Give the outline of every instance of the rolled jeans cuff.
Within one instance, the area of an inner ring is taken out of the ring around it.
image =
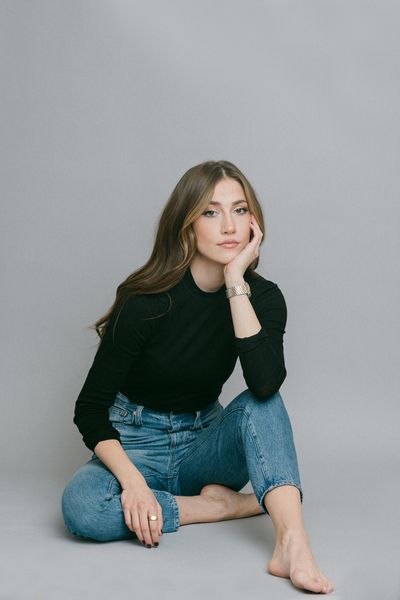
[[[164,533],[174,532],[178,530],[180,523],[180,519],[179,508],[177,503],[173,495],[169,492],[158,490],[153,490],[154,495],[162,508],[163,522],[163,526],[162,528]]]
[[[300,498],[301,504],[303,501],[303,493],[302,489],[300,485],[291,481],[280,481],[282,482],[272,484],[265,490],[264,491],[259,499],[259,503],[264,513],[268,514],[269,516],[269,513],[265,506],[263,502],[265,495],[274,488],[286,485],[291,485],[295,487],[299,490],[300,494]]]

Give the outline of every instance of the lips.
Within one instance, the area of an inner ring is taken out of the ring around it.
[[[233,248],[237,246],[238,244],[238,242],[225,242],[221,244],[218,245],[224,248]]]

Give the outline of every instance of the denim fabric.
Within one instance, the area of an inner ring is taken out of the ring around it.
[[[109,419],[120,434],[122,446],[133,463],[141,472],[162,508],[164,533],[177,531],[180,523],[178,505],[174,497],[198,495],[205,484],[217,483],[239,491],[250,481],[263,512],[269,514],[262,501],[266,493],[278,486],[289,484],[299,488],[301,502],[303,495],[291,423],[280,393],[276,393],[265,400],[258,400],[247,388],[237,396],[224,408],[217,399],[203,410],[183,413],[156,411],[132,402],[119,391],[109,411]],[[136,534],[130,531],[125,523],[120,498],[121,486],[110,470],[93,453],[92,458],[78,469],[64,489],[61,504],[66,527],[72,534],[102,541],[135,538]]]

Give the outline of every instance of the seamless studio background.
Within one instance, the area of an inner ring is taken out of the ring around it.
[[[100,599],[139,591],[143,599],[158,593],[173,598],[214,598],[220,595],[292,599],[301,595],[288,581],[268,575],[265,569],[273,549],[273,528],[267,517],[186,526],[163,538],[160,548],[151,552],[130,542],[100,543],[75,540],[64,529],[60,509],[61,492],[74,471],[91,457],[72,421],[74,404],[93,360],[98,339],[89,326],[112,305],[118,283],[147,260],[152,247],[157,219],[174,185],[188,168],[206,159],[227,159],[238,165],[253,184],[263,207],[267,227],[258,271],[281,287],[289,310],[284,344],[288,375],[280,391],[292,421],[304,492],[303,512],[312,549],[321,568],[337,584],[332,599],[400,599],[397,496],[399,492],[398,395],[399,281],[396,258],[399,254],[399,71],[398,4],[394,2],[229,0],[193,2],[178,0],[0,1],[2,217],[1,224],[2,407],[1,434],[2,600],[50,600]],[[245,386],[239,364],[222,391],[221,402],[226,406]]]

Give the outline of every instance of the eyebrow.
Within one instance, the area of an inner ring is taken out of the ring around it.
[[[244,200],[238,200],[232,203],[232,206],[239,205],[237,204],[246,203],[247,205],[247,201],[243,199]],[[210,201],[209,204],[212,205],[216,205],[221,206],[221,203],[216,201]]]

